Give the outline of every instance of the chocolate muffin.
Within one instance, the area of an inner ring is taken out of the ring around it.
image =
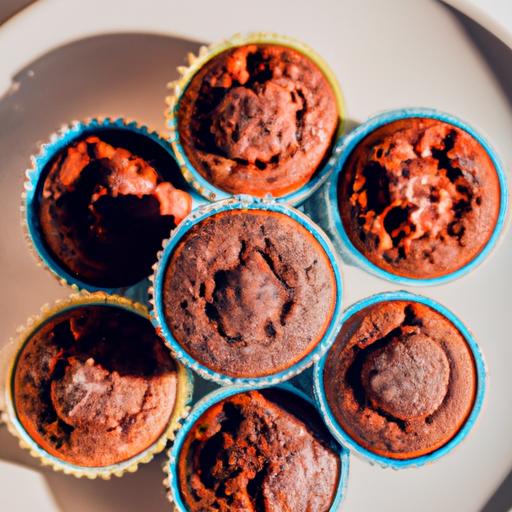
[[[211,58],[194,76],[180,99],[177,113],[179,140],[192,166],[206,179],[216,187],[234,194],[243,193],[261,196],[269,193],[275,196],[281,196],[296,190],[308,182],[327,157],[337,130],[339,117],[335,95],[331,85],[319,67],[307,56],[289,47],[271,44],[249,44],[227,50]]]
[[[341,217],[346,233],[358,251],[383,270],[405,277],[426,279],[447,275],[465,266],[481,252],[489,240],[495,228],[500,208],[500,185],[495,167],[484,147],[466,131],[445,122],[426,118],[408,118],[385,124],[371,133],[358,144],[347,160],[339,179],[339,203]]]
[[[334,499],[340,475],[340,461],[316,412],[310,405],[288,393],[267,390],[262,392],[250,391],[232,396],[214,405],[199,418],[186,437],[179,456],[178,476],[182,499],[189,511],[217,510],[223,512],[305,511],[325,512],[329,510]]]
[[[323,376],[326,398],[336,419],[349,436],[366,449],[379,455],[395,459],[409,459],[430,453],[449,442],[465,423],[473,407],[477,386],[476,368],[471,350],[464,337],[450,321],[434,309],[420,303],[405,301],[385,301],[369,306],[347,320],[326,359]]]
[[[276,373],[291,366],[306,356],[321,340],[331,320],[336,300],[336,282],[332,265],[321,245],[311,233],[289,216],[275,211],[234,209],[214,214],[192,227],[177,244],[164,272],[163,299],[165,321],[179,344],[198,362],[219,373],[233,377],[258,377]]]
[[[133,285],[151,273],[151,266],[156,260],[156,254],[172,229],[191,211],[192,199],[188,193],[174,186],[185,186],[171,155],[153,141],[125,130],[106,130],[76,140],[56,155],[48,165],[39,196],[38,215],[42,238],[50,253],[70,274],[89,284],[100,287],[119,287]]]
[[[52,317],[32,334],[21,351],[16,364],[13,381],[14,400],[17,417],[28,434],[46,452],[68,463],[84,467],[102,467],[125,461],[139,454],[156,442],[166,431],[175,405],[177,388],[177,368],[168,350],[156,333],[148,319],[118,307],[95,305],[86,305],[66,310]]]

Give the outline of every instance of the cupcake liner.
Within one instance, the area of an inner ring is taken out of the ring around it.
[[[377,294],[364,299],[350,306],[343,314],[342,325],[355,314],[364,309],[379,302],[403,300],[417,302],[428,306],[443,315],[455,326],[465,339],[473,355],[477,377],[477,389],[472,409],[464,424],[452,439],[444,445],[430,453],[425,455],[408,459],[395,459],[375,454],[358,443],[341,427],[333,413],[326,398],[323,375],[327,354],[314,366],[313,376],[314,382],[314,396],[323,417],[325,423],[335,438],[352,452],[368,462],[378,465],[384,468],[400,469],[418,467],[434,462],[450,452],[465,439],[474,426],[483,406],[487,383],[487,370],[483,355],[473,335],[457,316],[448,309],[430,298],[405,291],[396,291]]]
[[[169,137],[178,163],[186,180],[204,197],[211,201],[226,199],[234,195],[215,186],[203,177],[194,167],[189,160],[180,142],[177,120],[177,113],[181,97],[189,83],[202,66],[215,56],[231,48],[248,44],[274,44],[289,47],[311,59],[321,70],[333,89],[339,113],[339,124],[336,137],[340,137],[343,132],[346,118],[346,108],[340,87],[334,74],[322,57],[305,44],[290,37],[266,32],[256,32],[243,35],[237,34],[224,41],[201,47],[197,55],[189,53],[187,57],[188,66],[179,66],[177,69],[180,76],[177,80],[169,83],[170,95],[166,99],[167,107],[165,113]],[[284,202],[293,206],[299,205],[325,182],[335,167],[337,155],[331,150],[331,154],[322,168],[317,170],[310,181],[295,191],[274,199]]]
[[[222,385],[243,384],[254,386],[273,385],[293,377],[297,375],[320,359],[334,341],[338,331],[342,312],[341,308],[343,287],[341,270],[333,247],[329,239],[317,225],[308,217],[294,208],[270,199],[261,199],[245,195],[239,195],[232,198],[214,203],[203,207],[191,213],[172,233],[170,239],[164,241],[162,250],[158,254],[158,259],[154,267],[154,273],[150,278],[151,284],[149,291],[151,308],[150,312],[154,324],[168,344],[175,357],[188,367],[204,378]],[[187,232],[195,225],[207,218],[221,212],[231,210],[261,210],[279,212],[287,215],[307,229],[318,241],[329,258],[336,279],[336,302],[331,321],[322,339],[309,354],[289,368],[268,376],[247,378],[231,377],[213,370],[195,360],[180,344],[174,337],[165,320],[164,306],[162,297],[166,267],[175,247]]]
[[[336,167],[329,180],[305,205],[305,210],[329,235],[346,263],[360,268],[376,276],[400,285],[417,285],[421,286],[440,285],[466,275],[484,261],[495,246],[503,233],[506,222],[509,198],[506,176],[503,165],[495,151],[483,136],[463,121],[451,115],[434,109],[424,108],[408,108],[388,111],[372,117],[358,127],[344,138],[339,141],[335,151],[338,155]],[[484,248],[476,257],[461,268],[453,272],[439,277],[422,279],[399,276],[383,269],[368,260],[353,244],[345,231],[338,207],[338,181],[344,165],[351,153],[364,138],[379,127],[398,120],[415,117],[430,118],[451,124],[467,132],[481,144],[489,156],[496,170],[500,186],[500,208],[496,224],[493,233]]]
[[[177,362],[177,393],[175,406],[165,431],[153,444],[140,453],[123,462],[101,467],[85,467],[69,463],[48,453],[35,442],[27,432],[17,417],[12,386],[13,378],[19,354],[32,334],[36,332],[48,319],[67,310],[86,305],[108,305],[124,309],[148,319],[149,315],[146,307],[121,296],[109,295],[103,292],[91,293],[84,291],[55,302],[52,306],[47,304],[41,308],[40,313],[29,318],[24,326],[18,328],[18,337],[9,344],[9,359],[6,371],[2,376],[3,386],[2,393],[5,406],[2,419],[7,425],[8,429],[18,440],[21,447],[27,450],[45,466],[50,466],[53,470],[63,472],[78,477],[109,479],[112,475],[120,477],[127,472],[135,472],[140,464],[148,462],[158,453],[164,449],[168,441],[174,439],[175,432],[181,427],[181,422],[188,415],[193,389],[193,376],[185,367]]]
[[[178,475],[176,470],[181,449],[188,433],[204,412],[217,403],[231,396],[255,389],[251,386],[243,385],[233,386],[220,388],[203,397],[193,408],[183,427],[177,435],[174,443],[168,454],[168,460],[164,466],[165,478],[163,484],[168,491],[167,496],[176,512],[187,512],[188,510],[181,500]],[[346,495],[349,472],[349,451],[340,443],[339,448],[339,456],[341,464],[341,469],[335,497],[328,512],[335,512],[339,510]],[[273,388],[289,392],[316,408],[315,403],[308,395],[288,383],[282,383]],[[268,388],[267,385],[256,389]]]
[[[28,245],[39,266],[43,266],[53,274],[61,284],[69,286],[76,291],[83,289],[91,292],[102,291],[124,295],[134,298],[143,297],[147,289],[147,284],[144,280],[131,286],[115,288],[96,286],[82,280],[68,271],[48,250],[40,233],[38,214],[38,205],[41,186],[41,182],[46,176],[46,167],[55,155],[64,149],[74,141],[84,135],[95,134],[108,130],[124,130],[147,138],[161,147],[174,159],[174,155],[168,142],[157,133],[134,121],[129,121],[122,118],[114,118],[94,118],[83,121],[74,121],[68,125],[64,125],[50,136],[48,142],[41,145],[39,153],[31,157],[31,167],[27,169],[21,206],[22,226]],[[205,199],[189,187],[187,192],[191,194],[194,208],[206,203]]]

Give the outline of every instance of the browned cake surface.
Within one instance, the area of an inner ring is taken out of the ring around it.
[[[339,203],[343,224],[351,241],[371,262],[392,273],[412,278],[433,278],[456,271],[476,257],[486,245],[495,227],[500,205],[500,191],[497,173],[485,149],[468,133],[451,125],[433,119],[411,118],[390,123],[379,128],[367,136],[355,149],[345,164],[339,183]]]
[[[466,420],[473,406],[477,384],[475,364],[469,346],[455,326],[442,315],[425,305],[413,302],[391,301],[371,306],[354,315],[345,323],[337,340],[327,357],[324,372],[324,385],[328,402],[337,420],[345,431],[365,448],[380,455],[400,459],[412,458],[429,453],[447,443],[459,430]]]
[[[252,391],[233,396],[213,406],[202,415],[188,434],[181,451],[179,461],[179,480],[183,500],[190,511],[251,512],[279,511],[308,512],[325,512],[329,510],[335,494],[340,472],[340,462],[338,456],[320,435],[321,430],[312,430],[307,417],[317,413],[313,410],[300,409],[300,399],[289,394],[286,399],[294,402],[296,410],[293,414],[262,392]]]
[[[181,144],[193,166],[212,184],[231,193],[245,193],[261,196],[267,193],[280,196],[299,188],[308,181],[329,152],[337,128],[339,115],[333,90],[320,69],[306,56],[290,48],[276,45],[247,45],[225,51],[209,60],[193,78],[180,101],[178,113],[178,125]]]
[[[50,320],[34,333],[22,350],[15,370],[14,389],[16,412],[23,426],[32,438],[47,452],[69,463],[92,467],[106,466],[129,459],[152,445],[165,431],[175,404],[177,379],[176,366],[163,342],[156,334],[149,320],[121,309],[108,306],[82,306],[62,313]]]
[[[176,246],[165,273],[164,296],[165,319],[175,338],[192,357],[213,370],[232,376],[249,377],[271,374],[289,367],[308,354],[323,336],[331,319],[335,302],[336,284],[333,270],[326,254],[313,235],[297,222],[284,214],[259,210],[232,210],[213,215],[193,227]]]
[[[53,162],[44,183],[40,200],[39,219],[44,241],[55,256],[72,274],[92,284],[112,287],[132,285],[151,273],[151,266],[156,260],[156,253],[161,248],[162,240],[168,237],[170,232],[191,210],[192,202],[190,194],[176,188],[154,167],[147,161],[122,147],[115,147],[95,136],[90,136],[69,146],[59,154]]]

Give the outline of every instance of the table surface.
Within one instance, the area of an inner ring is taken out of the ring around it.
[[[219,1],[194,3],[152,0],[141,10],[138,2],[90,0],[86,3],[67,0],[42,0],[0,28],[0,87],[8,90],[0,99],[0,231],[3,235],[0,256],[3,291],[0,301],[0,346],[44,303],[67,294],[46,271],[35,266],[21,234],[19,208],[24,169],[40,143],[63,122],[95,115],[125,115],[163,131],[163,99],[166,93],[165,83],[176,77],[175,69],[188,51],[197,51],[200,41],[214,41],[239,31],[268,30],[296,36],[316,48],[330,63],[343,87],[350,120],[356,123],[379,111],[404,106],[433,106],[461,116],[484,132],[500,152],[508,169],[512,160],[511,55],[506,46],[491,40],[474,25],[461,22],[451,9],[432,1],[387,0],[291,2],[264,0],[250,4]],[[507,335],[510,306],[512,243],[508,234],[488,262],[469,276],[442,287],[412,290],[435,298],[456,312],[471,327],[486,356],[490,379],[486,406],[475,430],[457,450],[435,464],[418,469],[399,472],[374,467],[353,456],[345,511],[389,510],[395,511],[479,511],[512,467],[512,403],[510,399],[512,347]],[[163,511],[169,509],[161,486],[163,455],[134,474],[107,482],[81,481],[40,468],[2,428],[0,432],[0,459],[37,469],[37,485],[43,485],[59,511]],[[345,267],[346,306],[369,294],[397,288],[352,267]],[[5,493],[24,492],[21,474],[0,491],[0,508]]]

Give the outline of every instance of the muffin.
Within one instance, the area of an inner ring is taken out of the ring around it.
[[[337,284],[333,266],[321,244],[312,233],[286,213],[264,209],[229,209],[211,215],[191,227],[177,242],[162,272],[163,276],[162,300],[164,320],[172,335],[179,345],[200,364],[223,375],[239,378],[268,376],[289,368],[302,359],[320,342],[332,320],[336,301]]]
[[[341,172],[338,185],[338,202],[343,225],[348,237],[357,250],[373,264],[386,271],[399,276],[416,279],[428,279],[444,276],[460,269],[476,258],[488,243],[495,229],[500,209],[500,184],[497,171],[487,151],[472,135],[458,127],[433,118],[410,117],[387,123],[377,128],[357,144],[349,156]]]
[[[192,210],[192,198],[185,190],[182,178],[171,154],[150,138],[127,130],[104,129],[94,133],[85,133],[60,150],[46,166],[38,185],[39,191],[36,211],[41,238],[49,253],[68,273],[93,286],[113,288],[131,286],[150,274],[158,250],[173,228]]]
[[[150,448],[166,434],[177,406],[178,382],[177,365],[147,318],[123,308],[110,305],[87,304],[62,310],[37,327],[20,350],[12,375],[12,393],[16,417],[25,431],[36,444],[47,453],[66,463],[87,468],[101,468],[126,461]]]
[[[215,510],[229,512],[280,510],[327,512],[334,501],[340,477],[340,457],[333,448],[334,444],[313,407],[289,393],[281,390],[272,389],[260,391],[248,391],[231,396],[211,406],[195,423],[188,432],[178,456],[178,481],[182,500],[188,511]]]
[[[338,424],[356,443],[374,454],[393,459],[410,459],[431,453],[448,443],[460,430],[468,418],[474,406],[478,380],[473,354],[466,340],[453,323],[437,311],[422,303],[403,300],[389,300],[375,303],[354,314],[345,322],[335,343],[326,357],[323,375],[323,383],[327,402]]]
[[[177,129],[180,143],[192,167],[213,186],[232,194],[244,193],[260,197],[269,194],[279,197],[297,190],[308,182],[328,157],[337,131],[340,115],[333,87],[320,68],[310,57],[286,45],[252,43],[230,48],[211,57],[190,80],[177,105]]]

